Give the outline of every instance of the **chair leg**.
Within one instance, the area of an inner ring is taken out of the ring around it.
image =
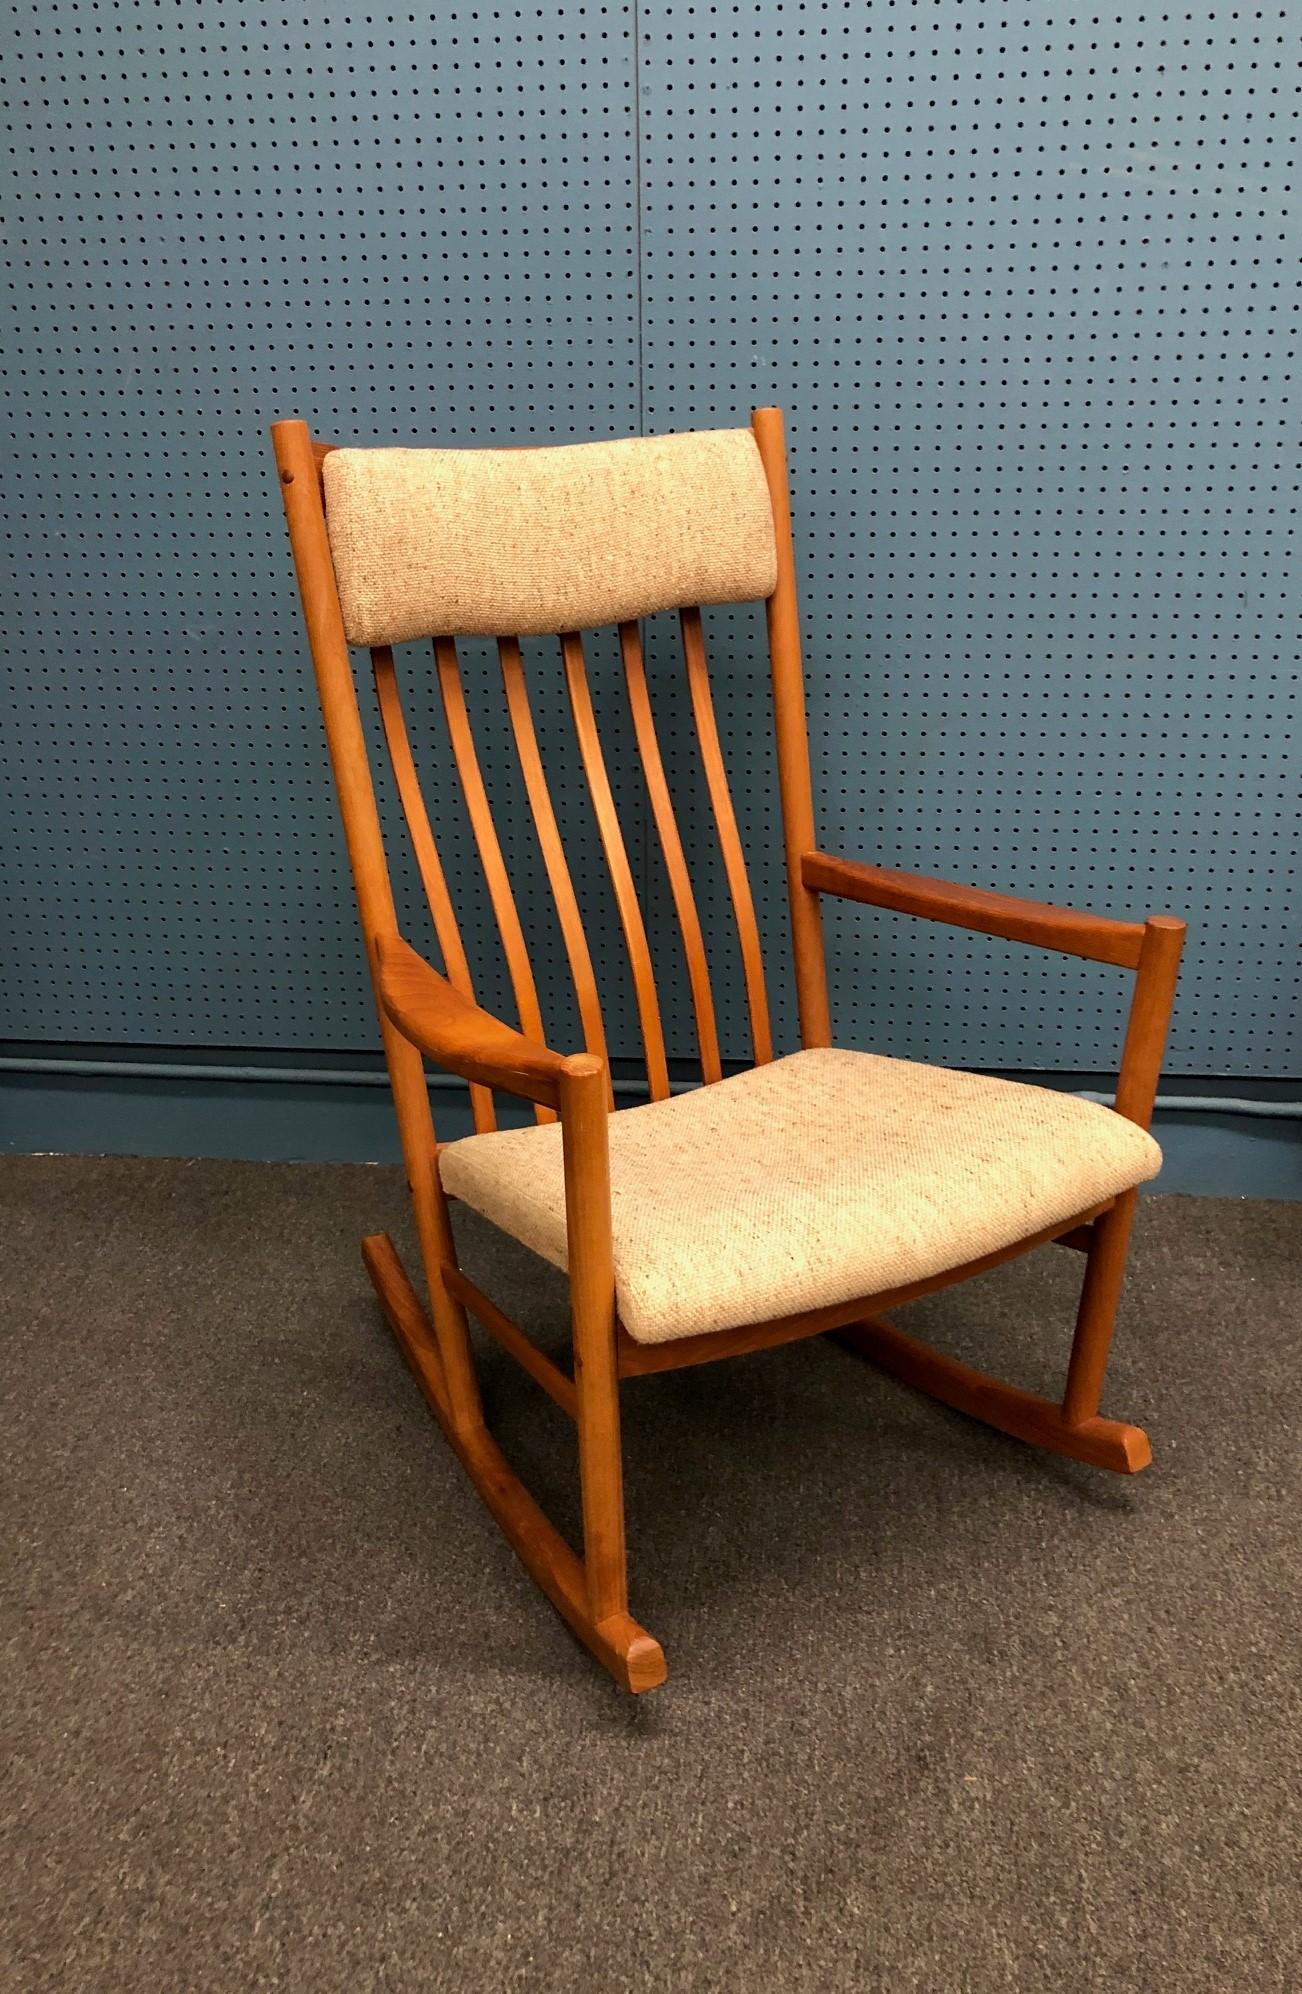
[[[427,1315],[388,1236],[379,1233],[363,1240],[363,1258],[384,1314],[445,1435],[485,1503],[525,1567],[580,1640],[623,1687],[636,1694],[660,1685],[667,1673],[661,1646],[623,1610],[612,1610],[599,1617],[594,1612],[588,1571],[518,1478],[483,1425],[463,1431],[454,1423],[444,1382],[439,1346]]]
[[[1064,1399],[1058,1404],[976,1370],[907,1335],[884,1317],[869,1318],[834,1333],[835,1338],[902,1382],[1027,1443],[1119,1473],[1137,1473],[1150,1464],[1153,1451],[1142,1428],[1099,1416],[1098,1409],[1137,1196],[1131,1191],[1095,1221],[1089,1246]]]
[[[591,1058],[576,1060],[561,1082],[569,1266],[587,1592],[593,1618],[598,1623],[627,1613],[627,1568],[624,1523],[614,1272],[609,1212],[606,1081],[604,1064]]]
[[[1062,1408],[1067,1425],[1074,1428],[1097,1416],[1123,1280],[1138,1193],[1133,1190],[1119,1198],[1113,1207],[1094,1222],[1093,1237],[1088,1253]]]
[[[465,1309],[443,1284],[440,1271],[443,1264],[456,1258],[446,1198],[437,1174],[437,1150],[422,1057],[417,1049],[402,1037],[381,1013],[384,1047],[436,1339],[432,1350],[441,1372],[445,1407],[454,1427],[463,1434],[483,1429],[483,1416]]]

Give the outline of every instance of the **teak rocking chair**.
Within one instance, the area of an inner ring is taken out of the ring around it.
[[[830,1332],[895,1377],[1026,1442],[1126,1474],[1151,1460],[1144,1431],[1099,1415],[1101,1389],[1139,1184],[1156,1173],[1161,1157],[1148,1132],[1185,927],[1171,917],[1128,923],[881,868],[820,851],[814,826],[782,417],[766,408],[744,429],[523,451],[341,449],[314,443],[302,421],[277,422],[272,435],[428,1285],[428,1314],[385,1234],[364,1240],[363,1257],[383,1310],[448,1440],[521,1560],[578,1636],[625,1688],[642,1692],[665,1679],[662,1647],[628,1615],[619,1407],[621,1380]],[[833,1048],[821,923],[821,898],[833,896],[1135,971],[1114,1110],[1051,1090]],[[765,600],[801,1051],[774,1058],[756,919],[713,708],[699,605]],[[885,1312],[1053,1240],[1084,1252],[1084,1281],[1061,1403],[1042,1399],[935,1352],[894,1327]],[[557,635],[574,728],[630,960],[651,1099],[615,1114],[594,968],[534,729],[519,638]],[[751,1025],[753,1065],[724,1078],[702,928],[652,713],[639,619],[677,611],[697,742],[735,919]],[[459,634],[496,638],[518,764],[574,981],[586,1049],[564,1057],[547,1046],[524,934],[471,731],[455,646]],[[632,726],[677,919],[696,1021],[703,1086],[673,1095],[647,938],[586,676],[582,628],[616,624]],[[519,1009],[519,1029],[480,1009],[409,743],[391,646],[431,638],[449,739]],[[516,1476],[485,1427],[467,1321],[469,1311],[578,1426],[583,1556],[563,1539]],[[570,1275],[573,1370],[548,1357],[457,1266],[448,1198],[455,1195]],[[348,645],[370,648],[383,732],[443,959],[441,974],[400,938]],[[436,1148],[423,1055],[469,1082],[476,1134]],[[492,1089],[535,1104],[534,1125],[495,1130]]]

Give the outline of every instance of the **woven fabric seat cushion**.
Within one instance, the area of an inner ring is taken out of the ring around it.
[[[618,1112],[609,1120],[614,1257],[619,1317],[635,1340],[652,1343],[759,1322],[894,1290],[981,1257],[1074,1216],[1156,1175],[1162,1158],[1152,1137],[1108,1108],[1051,1090],[854,1051],[806,1050],[689,1093]],[[440,1150],[440,1170],[445,1188],[554,1265],[567,1265],[560,1126],[550,1124],[467,1137]]]
[[[535,449],[336,449],[324,459],[323,482],[333,561],[347,636],[356,645],[387,645],[432,635],[522,635],[573,631],[680,607],[767,598],[776,586],[776,546],[768,486],[753,433],[738,429]]]

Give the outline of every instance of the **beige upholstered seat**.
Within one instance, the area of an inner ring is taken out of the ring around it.
[[[989,1254],[1073,1216],[1156,1175],[1161,1151],[1145,1131],[1106,1108],[1055,1091],[853,1051],[806,1050],[689,1093],[619,1112],[609,1122],[615,1270],[619,1316],[632,1338],[649,1343],[722,1330],[890,1291]],[[567,1265],[560,1126],[552,1124],[467,1137],[442,1149],[439,1166],[446,1189],[558,1267]]]

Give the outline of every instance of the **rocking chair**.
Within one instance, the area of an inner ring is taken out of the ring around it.
[[[1134,1474],[1152,1458],[1143,1430],[1099,1415],[1101,1390],[1139,1185],[1158,1171],[1161,1154],[1148,1133],[1185,926],[1171,917],[1118,921],[882,868],[819,850],[812,799],[782,418],[765,408],[743,429],[528,450],[354,449],[315,444],[301,420],[274,424],[272,436],[430,1296],[427,1313],[386,1234],[364,1239],[362,1253],[383,1310],[447,1439],[523,1563],[580,1639],[629,1691],[664,1681],[664,1652],[628,1613],[619,1405],[621,1381],[830,1332],[893,1376],[1021,1440],[1103,1468]],[[1136,972],[1114,1110],[1048,1089],[833,1047],[820,912],[828,895]],[[801,1051],[774,1056],[757,922],[714,712],[699,605],[765,600]],[[1085,1275],[1061,1403],[980,1373],[904,1334],[885,1313],[1051,1241],[1083,1251]],[[574,729],[631,966],[650,1099],[616,1113],[594,967],[532,717],[520,637],[557,636]],[[653,716],[640,619],[676,610],[701,763],[739,941],[754,1063],[725,1076],[702,925]],[[528,949],[471,729],[454,639],[496,637],[514,746],[575,989],[586,1049],[564,1055],[548,1047]],[[614,623],[645,789],[671,891],[695,1017],[702,1086],[673,1093],[646,930],[593,706],[581,630]],[[391,647],[431,638],[449,741],[514,989],[519,1028],[480,1009],[409,741]],[[510,1467],[484,1423],[466,1316],[469,1312],[578,1426],[583,1556],[562,1538]],[[548,1357],[457,1265],[448,1198],[456,1196],[570,1277],[573,1367]],[[370,648],[381,724],[444,964],[438,972],[400,937],[348,646]],[[469,1083],[475,1133],[436,1147],[423,1056]],[[532,1124],[496,1129],[493,1089],[534,1104]]]

